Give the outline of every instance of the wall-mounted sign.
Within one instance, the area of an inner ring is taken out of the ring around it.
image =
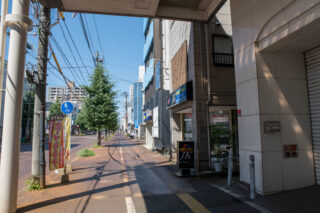
[[[145,122],[152,121],[152,111],[150,110],[146,110],[144,114],[144,119],[143,117],[144,121]]]
[[[161,85],[161,62],[159,59],[155,66],[155,90],[160,89]]]
[[[179,169],[189,169],[194,168],[194,142],[192,141],[178,141],[178,165]]]
[[[170,94],[167,100],[167,107],[169,108],[184,102],[188,100],[192,100],[193,98],[193,94],[192,81],[190,81],[183,85],[174,92]]]
[[[267,133],[276,133],[281,131],[281,125],[280,121],[264,121],[264,132]]]
[[[293,144],[289,145],[283,145],[283,157],[286,158],[294,158],[298,157],[298,155],[297,144]]]

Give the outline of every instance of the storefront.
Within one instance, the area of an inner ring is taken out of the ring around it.
[[[226,165],[228,154],[231,147],[233,150],[234,156],[235,168],[238,169],[239,165],[238,157],[239,149],[237,129],[237,111],[235,106],[209,106],[209,119],[210,139],[210,143],[209,145],[210,149],[210,153],[211,165],[214,165],[215,162],[219,162],[222,163],[224,168],[227,168],[227,163]]]

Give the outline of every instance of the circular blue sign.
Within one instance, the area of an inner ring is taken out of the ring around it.
[[[66,114],[69,114],[73,112],[73,104],[70,102],[65,102],[63,103],[62,103],[61,107],[61,111]]]

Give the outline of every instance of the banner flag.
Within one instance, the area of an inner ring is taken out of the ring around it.
[[[63,120],[64,122],[64,117],[62,116],[50,116],[49,123],[49,171],[59,169],[64,167],[64,143],[63,130],[64,125]]]
[[[68,117],[66,117],[65,120],[65,129],[66,133],[65,148],[65,159],[70,159],[70,154],[71,146],[70,148],[71,144],[70,142],[71,138],[71,130],[70,132],[71,126],[71,119]]]

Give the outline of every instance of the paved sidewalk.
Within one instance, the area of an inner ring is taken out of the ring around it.
[[[57,212],[64,212],[81,213],[85,212],[148,213],[171,213],[209,212],[220,213],[235,212],[239,213],[272,212],[320,212],[320,187],[312,187],[263,197],[259,196],[253,201],[248,200],[248,194],[235,185],[230,193],[225,189],[226,177],[201,177],[179,178],[173,173],[178,170],[174,163],[169,161],[167,157],[155,152],[148,150],[138,143],[123,136],[119,135],[104,143],[102,148],[95,149],[96,156],[87,158],[76,158],[72,165],[74,170],[70,175],[70,183],[61,185],[59,176],[51,172],[47,179],[48,186],[45,190],[30,192],[23,191],[19,193],[18,206],[18,212],[42,212],[46,213]]]

